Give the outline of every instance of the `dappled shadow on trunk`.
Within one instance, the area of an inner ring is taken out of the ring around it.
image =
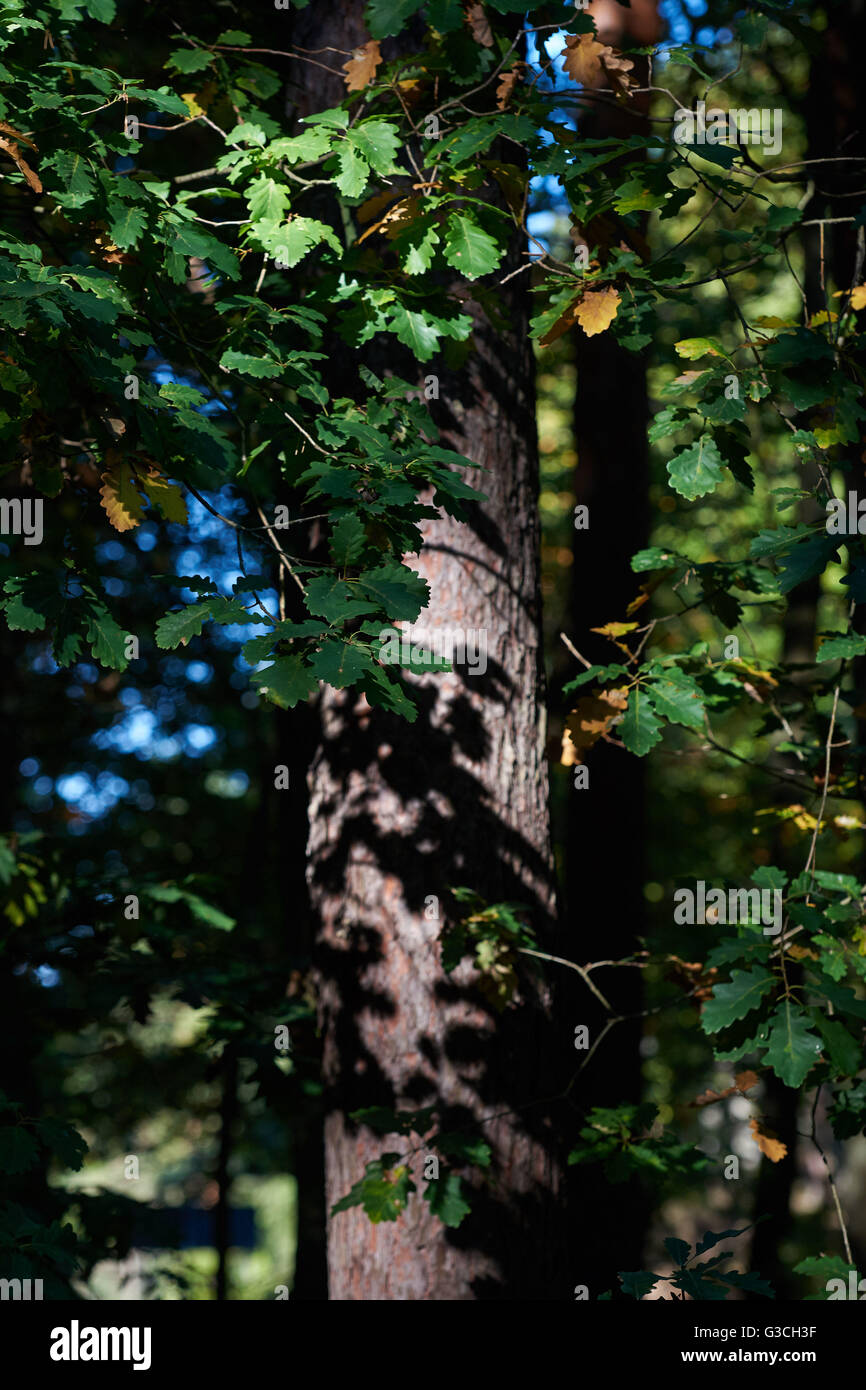
[[[444,1230],[417,1194],[390,1230],[355,1211],[333,1217],[332,1234],[353,1227],[351,1264],[359,1276],[352,1297],[557,1299],[571,1297],[561,1223],[559,1183],[566,1103],[547,1099],[564,1091],[569,1039],[551,1016],[549,993],[528,956],[519,959],[520,996],[500,1013],[481,995],[468,961],[449,976],[441,970],[438,940],[442,927],[468,912],[451,897],[452,888],[470,885],[490,902],[519,902],[544,941],[550,930],[549,902],[527,892],[527,875],[546,883],[549,866],[542,851],[501,818],[475,768],[490,756],[490,737],[475,701],[457,695],[443,722],[435,687],[412,685],[420,716],[412,727],[384,712],[359,709],[352,699],[336,698],[325,720],[326,739],[312,773],[317,821],[334,831],[313,859],[312,896],[325,904],[325,928],[315,960],[332,1032],[326,1042],[327,1110],[339,1120],[328,1128],[329,1138],[347,1148],[353,1160],[329,1173],[328,1200],[338,1200],[363,1175],[364,1164],[384,1152],[415,1153],[410,1166],[420,1195],[426,1154],[438,1154],[434,1140],[375,1135],[345,1117],[370,1106],[401,1110],[435,1106],[437,1129],[477,1134],[495,1153],[488,1173],[458,1166],[471,1191],[471,1212],[457,1229]],[[474,689],[491,710],[513,697],[505,672],[493,662]],[[444,1247],[426,1269],[430,1242]],[[388,1272],[373,1268],[379,1259],[389,1260]],[[440,1153],[442,1179],[450,1162]]]

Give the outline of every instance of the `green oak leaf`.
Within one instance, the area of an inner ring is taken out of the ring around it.
[[[786,1085],[795,1088],[801,1086],[810,1069],[818,1059],[822,1050],[822,1039],[812,1031],[812,1022],[801,1006],[785,1001],[777,1010],[770,1022],[769,1044],[764,1059],[765,1064],[770,1066]]]
[[[357,584],[360,589],[379,604],[389,618],[396,621],[413,621],[429,600],[429,587],[424,579],[413,570],[398,563],[392,562],[359,574]]]
[[[123,251],[136,246],[146,224],[146,216],[143,209],[130,203],[124,203],[116,199],[111,199],[108,204],[108,228],[111,239]]]
[[[385,176],[395,171],[395,157],[402,143],[399,128],[386,120],[373,119],[349,128],[346,133],[346,139],[378,175]]]
[[[90,603],[84,637],[90,645],[93,657],[100,665],[121,671],[127,669],[128,661],[125,649],[128,634],[124,631],[105,607],[98,603]]]
[[[336,522],[333,528],[330,541],[330,555],[335,564],[345,566],[355,561],[363,550],[366,538],[363,524],[355,513],[349,513]]]
[[[274,663],[263,670],[253,675],[252,684],[273,703],[284,709],[294,708],[296,704],[310,696],[317,689],[317,681],[309,666],[305,665],[300,656],[291,654],[278,657]]]
[[[344,197],[353,198],[358,197],[366,187],[370,173],[369,165],[353,145],[346,141],[341,143],[337,151],[338,169],[335,182],[340,192]]]
[[[406,22],[421,6],[423,0],[370,0],[365,13],[366,24],[373,39],[391,37],[400,33]]]
[[[730,982],[714,984],[712,997],[704,1002],[701,1017],[701,1025],[705,1033],[714,1033],[743,1018],[760,1004],[761,999],[773,988],[774,980],[767,970],[759,965],[747,971],[733,970]]]
[[[432,1213],[440,1219],[444,1225],[453,1228],[458,1227],[471,1208],[463,1195],[462,1183],[458,1175],[451,1173],[446,1173],[436,1179],[431,1179],[427,1184],[422,1195],[424,1200],[428,1203]]]
[[[363,647],[336,640],[330,640],[325,642],[320,650],[315,653],[311,660],[311,670],[317,679],[323,681],[337,689],[342,689],[354,683],[373,667],[373,662],[369,653]]]
[[[450,216],[446,225],[444,255],[446,262],[469,280],[473,280],[493,270],[499,265],[503,252],[498,242],[479,226],[475,220],[463,214],[455,214]]]
[[[280,364],[267,357],[258,357],[228,348],[222,355],[219,365],[224,369],[230,371],[238,371],[257,378],[273,378],[281,375],[283,370]]]
[[[630,752],[643,756],[661,740],[662,725],[655,713],[652,700],[645,690],[636,687],[629,692],[628,703],[624,716],[619,726],[620,735],[625,746]]]
[[[649,1271],[622,1271],[617,1274],[622,1286],[623,1292],[634,1299],[639,1300],[649,1294],[662,1277]]]
[[[355,1183],[349,1193],[331,1208],[331,1216],[360,1205],[373,1224],[385,1221],[395,1221],[405,1208],[410,1194],[416,1190],[407,1166],[403,1164],[394,1166],[400,1155],[386,1152],[379,1159],[366,1163],[364,1176]]]
[[[423,311],[410,309],[401,303],[396,303],[391,311],[390,326],[398,340],[408,347],[419,361],[426,362],[432,358],[438,347],[440,332],[430,321]]]
[[[672,457],[667,463],[667,471],[674,490],[690,501],[713,491],[723,477],[723,460],[716,443],[710,435],[704,433],[698,440]]]
[[[656,711],[670,722],[693,728],[703,728],[705,710],[703,692],[695,680],[686,673],[673,668],[650,680],[645,688],[650,695]]]

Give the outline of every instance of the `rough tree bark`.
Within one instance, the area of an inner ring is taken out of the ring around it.
[[[486,635],[487,671],[411,678],[420,716],[412,726],[351,696],[327,695],[321,702],[323,737],[310,773],[309,889],[320,923],[316,960],[324,1047],[326,1194],[329,1210],[384,1150],[406,1151],[406,1140],[378,1135],[351,1120],[351,1112],[373,1104],[412,1109],[436,1103],[449,1129],[479,1121],[494,1156],[488,1180],[473,1184],[472,1213],[456,1231],[443,1226],[416,1192],[398,1222],[375,1225],[357,1208],[328,1219],[329,1297],[336,1300],[454,1300],[569,1297],[562,1224],[558,1217],[561,1155],[548,1107],[539,1101],[557,1091],[555,1048],[547,992],[533,968],[522,973],[518,999],[498,1016],[477,992],[468,964],[449,977],[442,971],[438,939],[452,886],[469,885],[490,902],[512,899],[527,905],[542,941],[548,940],[554,902],[544,749],[545,725],[540,637],[536,448],[532,358],[527,338],[527,295],[520,276],[501,292],[502,319],[493,327],[477,302],[464,305],[475,321],[474,351],[458,374],[434,362],[424,369],[439,377],[439,401],[430,403],[446,443],[490,471],[466,475],[488,495],[465,526],[444,518],[425,524],[425,547],[415,566],[431,586],[431,603],[417,625]],[[292,39],[308,49],[351,48],[364,41],[359,2],[300,14]],[[323,109],[340,97],[330,78],[312,67],[297,76],[300,109]],[[420,1190],[424,1154],[417,1153],[411,1166]],[[503,274],[523,263],[516,242]]]

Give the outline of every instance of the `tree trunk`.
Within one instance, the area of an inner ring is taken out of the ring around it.
[[[499,1015],[479,993],[468,961],[449,977],[441,967],[439,934],[454,910],[448,890],[465,884],[491,903],[510,899],[525,905],[542,943],[549,942],[554,900],[548,809],[540,613],[534,390],[524,280],[517,277],[501,294],[504,324],[492,328],[477,302],[463,305],[475,322],[474,351],[459,374],[430,363],[439,380],[439,400],[431,404],[445,444],[490,470],[466,476],[488,496],[464,526],[445,517],[425,523],[425,547],[415,566],[431,586],[431,602],[416,626],[474,636],[486,642],[487,672],[457,667],[449,674],[409,678],[420,713],[414,726],[368,706],[363,698],[329,692],[321,700],[323,738],[310,773],[309,889],[321,923],[316,954],[326,1093],[326,1197],[329,1211],[384,1151],[406,1152],[420,1141],[380,1135],[351,1119],[352,1111],[376,1104],[404,1110],[436,1104],[440,1123],[449,1129],[481,1124],[494,1158],[483,1179],[464,1171],[473,1211],[456,1230],[445,1227],[422,1198],[425,1145],[410,1161],[417,1190],[397,1222],[373,1224],[358,1207],[328,1218],[329,1297],[336,1300],[454,1300],[571,1297],[558,1202],[561,1146],[543,1098],[557,1092],[556,1056],[567,1062],[567,1037],[553,1047],[549,994],[528,960],[513,1002]],[[351,48],[360,42],[357,3],[318,17],[307,12],[297,44]],[[301,105],[311,110],[334,103],[331,79],[310,68]],[[524,264],[515,243],[502,274]]]
[[[508,310],[509,333],[493,333],[475,306],[477,352],[460,376],[439,376],[447,444],[491,470],[482,477],[488,499],[467,526],[443,518],[425,525],[425,547],[416,566],[431,586],[429,626],[483,635],[487,645],[486,674],[454,673],[412,680],[420,719],[411,727],[352,698],[328,695],[323,701],[324,739],[311,774],[311,893],[322,920],[318,957],[329,1115],[326,1121],[326,1193],[330,1208],[385,1148],[404,1150],[405,1141],[385,1141],[347,1118],[353,1110],[375,1103],[407,1108],[436,1103],[450,1129],[550,1094],[552,1071],[541,1062],[549,1046],[545,994],[526,976],[519,1001],[498,1018],[473,990],[467,965],[449,979],[441,969],[436,904],[443,914],[450,888],[467,885],[489,901],[516,900],[528,906],[541,939],[546,940],[553,909],[539,619],[535,432],[524,297],[514,290]],[[537,1104],[524,1115],[503,1114],[483,1127],[494,1152],[493,1183],[475,1191],[472,1215],[453,1233],[443,1227],[417,1194],[397,1224],[373,1226],[358,1208],[330,1219],[329,1232],[330,1289],[335,1299],[453,1299],[566,1296],[555,1220],[558,1176],[548,1118]]]
[[[609,332],[591,338],[575,333],[577,377],[574,417],[576,502],[589,508],[589,528],[574,531],[572,578],[572,631],[585,658],[603,665],[614,659],[609,641],[586,630],[626,616],[626,607],[638,591],[629,560],[649,542],[646,356],[628,351]],[[570,791],[567,866],[567,938],[562,953],[575,959],[618,958],[632,953],[645,929],[644,904],[646,813],[644,761],[601,741],[588,753],[589,787]],[[639,1183],[611,1189],[603,1169],[574,1169],[584,1201],[570,1203],[580,1231],[583,1278],[592,1297],[616,1285],[617,1270],[640,1268],[652,1201]],[[575,1100],[584,1114],[594,1106],[641,1101],[640,1019],[614,1027],[575,1087]],[[645,44],[657,40],[661,28],[654,0],[638,0],[627,10],[606,0],[591,7],[602,41],[619,47],[626,41]],[[600,102],[580,114],[580,128],[586,138],[627,137],[646,128],[640,117],[648,107],[645,99],[626,108]],[[627,968],[608,972],[598,982],[619,1013],[636,1014],[642,1005],[642,971]],[[580,981],[569,992],[574,1024],[586,1023],[594,1040],[608,1017]],[[586,923],[604,923],[603,944],[586,945]],[[626,848],[618,858],[615,890],[610,879],[612,839]]]

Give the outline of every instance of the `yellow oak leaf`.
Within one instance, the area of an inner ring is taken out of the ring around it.
[[[343,67],[345,84],[349,92],[363,90],[373,79],[377,69],[382,61],[379,42],[371,39],[364,46],[354,49],[352,57]]]
[[[141,484],[151,504],[159,510],[167,521],[184,524],[188,519],[187,507],[180,485],[170,482],[159,470],[151,469],[141,480]]]
[[[143,520],[143,503],[136,486],[137,478],[129,463],[121,461],[115,450],[109,450],[105,460],[112,466],[102,476],[102,485],[100,489],[101,503],[112,526],[120,532],[131,530]]]
[[[611,287],[597,291],[590,291],[585,294],[576,308],[576,317],[586,336],[593,336],[606,330],[615,318],[621,301],[618,292]]]
[[[600,627],[589,629],[592,631],[604,636],[614,639],[636,629],[637,623],[627,623],[616,621],[611,621]]]
[[[202,93],[188,92],[181,94],[181,99],[186,105],[191,117],[196,118],[206,115],[206,107],[201,101]]]

